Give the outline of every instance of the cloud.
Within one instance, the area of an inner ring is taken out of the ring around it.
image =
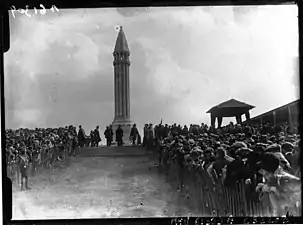
[[[112,122],[114,113],[113,72],[113,58],[112,54],[117,34],[116,26],[122,25],[131,51],[130,83],[131,89],[131,117],[140,126],[148,122],[158,123],[162,117],[165,123],[179,122],[183,124],[209,122],[209,115],[205,113],[211,107],[230,98],[234,98],[256,106],[251,115],[256,115],[294,100],[298,97],[298,50],[297,10],[295,6],[265,6],[263,7],[176,7],[154,8],[94,9],[65,10],[41,16],[35,15],[31,19],[19,14],[15,19],[11,18],[11,49],[5,56],[6,127],[30,126],[53,126],[73,124],[81,124],[87,129],[93,129],[97,124],[102,127]]]
[[[117,8],[117,12],[123,16],[127,17],[131,17],[136,16],[140,14],[148,11],[148,7],[126,7],[122,8]]]

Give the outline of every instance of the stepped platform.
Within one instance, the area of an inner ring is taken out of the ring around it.
[[[80,157],[142,157],[147,156],[150,154],[145,149],[141,147],[134,146],[128,145],[130,146],[124,146],[120,147],[114,146],[109,147],[107,146],[93,147],[89,147],[81,148],[81,149],[78,155]]]

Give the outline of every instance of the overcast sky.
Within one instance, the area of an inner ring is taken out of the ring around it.
[[[60,125],[83,125],[87,132],[98,124],[102,128],[113,121],[114,114],[113,67],[113,58],[112,53],[118,32],[116,26],[122,25],[131,51],[130,83],[131,87],[131,118],[139,125],[149,122],[158,123],[162,117],[164,123],[179,123],[184,124],[210,122],[210,115],[205,112],[210,108],[232,97],[257,107],[250,112],[252,117],[299,98],[298,63],[298,31],[297,6],[254,6],[252,7],[185,7],[104,9],[62,10],[55,12],[48,11],[45,15],[32,15],[31,19],[23,14],[16,13],[16,18],[11,17],[11,47],[5,58],[6,127],[10,128],[23,127],[52,127]],[[232,119],[223,119],[223,125]]]

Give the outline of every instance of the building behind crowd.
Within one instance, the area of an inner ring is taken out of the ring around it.
[[[274,125],[281,125],[286,122],[291,126],[298,127],[299,125],[299,99],[297,100],[277,108],[269,111],[257,116],[243,122],[243,124],[247,124],[258,125],[266,123],[270,123]]]

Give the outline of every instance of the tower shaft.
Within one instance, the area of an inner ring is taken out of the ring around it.
[[[129,141],[129,137],[132,123],[130,113],[130,90],[129,71],[130,63],[129,59],[130,53],[126,39],[121,26],[116,42],[115,48],[113,53],[114,59],[113,63],[114,69],[114,96],[115,102],[114,106],[115,108],[115,112],[113,124],[113,127],[114,132],[120,124],[124,132],[123,141],[125,142]]]

